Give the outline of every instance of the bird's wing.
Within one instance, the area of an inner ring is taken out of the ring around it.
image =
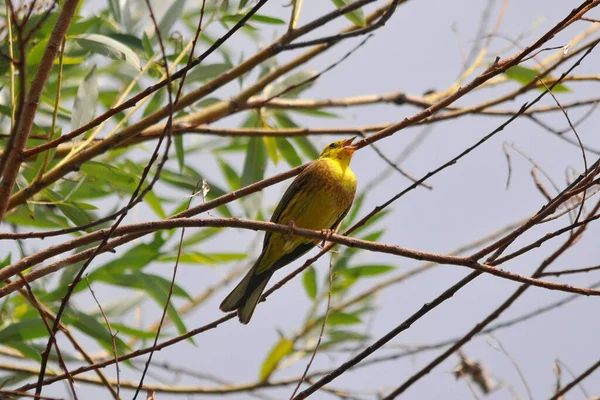
[[[275,271],[276,270],[292,262],[308,252],[317,245],[315,241],[309,241],[311,242],[299,244],[294,250],[293,249],[290,253],[286,254],[278,260],[276,262],[273,266]],[[329,229],[336,231],[338,227],[349,211],[351,206],[349,206],[342,214],[338,219]]]
[[[277,223],[281,214],[290,203],[290,200],[298,193],[304,190],[310,183],[310,177],[314,168],[315,163],[313,162],[303,171],[297,176],[287,189],[276,208],[269,222]],[[263,248],[266,248],[268,242],[272,232],[266,232],[263,243]]]
[[[336,232],[337,234],[337,230],[338,228],[341,224],[343,220],[346,216],[350,210],[352,206],[352,202],[345,210],[338,219],[330,228],[332,230]]]

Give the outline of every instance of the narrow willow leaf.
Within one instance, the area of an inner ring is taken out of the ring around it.
[[[119,0],[109,0],[108,3],[109,10],[116,22],[120,23],[121,21],[121,10],[119,4]]]
[[[330,312],[327,318],[327,324],[332,326],[343,325],[352,325],[362,323],[360,318],[353,314],[345,313],[340,311]],[[324,316],[317,319],[317,326],[323,323]]]
[[[353,276],[362,277],[374,276],[384,274],[394,270],[395,268],[394,266],[386,265],[381,265],[375,264],[371,265],[365,264],[367,265],[362,265],[346,268],[338,272],[341,274]]]
[[[69,307],[68,306],[63,317],[63,321],[69,326],[73,326],[90,337],[94,339],[105,349],[111,351],[113,350],[113,344],[111,335],[106,326],[94,318],[85,313]],[[130,349],[125,342],[117,336],[115,340],[118,352],[122,354]]]
[[[120,317],[134,308],[140,304],[146,299],[146,295],[142,293],[137,294],[139,295],[129,298],[119,298],[109,302],[103,303],[102,306],[103,310],[107,317],[112,317],[116,318]],[[91,311],[87,311],[88,315],[89,315],[95,318],[99,318],[103,316],[101,312],[97,307],[93,307]],[[77,271],[80,270],[75,265],[73,269]],[[69,283],[72,279],[68,281]],[[111,321],[111,326],[113,324]]]
[[[254,137],[249,139],[248,147],[246,153],[241,180],[241,186],[246,186],[263,179],[266,166],[266,148],[262,138]],[[243,198],[242,204],[246,214],[253,219],[260,209],[262,196],[260,192],[259,192]]]
[[[218,156],[217,160],[220,168],[231,190],[238,190],[241,186],[241,179],[240,177],[231,165],[224,160]]]
[[[340,330],[329,330],[328,335],[330,339],[323,342],[320,347],[324,349],[329,348],[335,345],[347,342],[356,342],[363,341],[369,339],[370,336],[359,333],[350,331]]]
[[[269,157],[275,166],[276,164],[277,166],[278,160],[277,146],[276,139],[272,137],[268,137],[264,136],[263,140]]]
[[[69,201],[64,201],[60,195],[49,189],[44,189],[42,193],[49,200],[54,203],[59,210],[72,222],[77,226],[85,225],[94,221],[94,217],[86,212],[85,209],[95,209],[96,207],[90,204],[84,203],[77,203]]]
[[[147,60],[152,58],[154,54],[152,42],[150,38],[146,32],[144,32],[142,39],[142,43],[146,56]]]
[[[254,14],[249,21],[267,24],[274,25],[284,25],[287,23],[283,20],[278,18],[258,14]],[[239,13],[235,14],[227,15],[221,18],[221,21],[224,22],[237,23],[246,15],[245,11],[244,13]]]
[[[530,84],[532,82],[537,82],[540,80],[537,78],[540,74],[540,72],[534,69],[533,69],[519,65],[514,65],[516,66],[511,67],[504,72],[504,75],[510,79],[524,85]],[[562,92],[570,92],[571,90],[567,87],[561,83],[558,83],[551,91],[555,93]],[[549,75],[542,79],[550,88],[551,83],[547,82]],[[537,89],[544,91],[546,88],[542,85]]]
[[[383,210],[376,214],[365,222],[365,224],[358,228],[354,231],[354,234],[365,231],[368,228],[373,225],[378,221],[386,216],[390,211],[391,210]]]
[[[316,148],[310,141],[307,137],[302,137],[298,136],[293,138],[293,141],[297,144],[300,149],[305,155],[308,158],[312,160],[318,158],[319,152]]]
[[[179,259],[180,263],[200,264],[211,265],[241,260],[246,258],[246,253],[210,253],[190,252],[180,253]],[[177,258],[177,252],[173,254],[160,256],[156,261],[167,262],[174,262]]]
[[[33,360],[40,362],[42,358],[41,357],[41,350],[27,343],[8,342],[6,345],[22,353],[26,357]],[[62,356],[62,350],[61,353]]]
[[[156,336],[156,332],[140,330],[124,324],[111,322],[111,329],[115,332],[135,338],[147,340],[153,340]],[[164,333],[159,336],[164,336]]]
[[[79,170],[92,178],[108,182],[112,187],[121,188],[134,188],[137,184],[137,180],[135,176],[126,172],[122,169],[108,164],[94,161],[84,163]]]
[[[0,269],[1,269],[11,264],[11,261],[12,253],[9,252],[5,258],[0,263]]]
[[[157,215],[162,218],[166,218],[166,214],[162,206],[161,200],[157,197],[153,190],[151,190],[144,196],[144,200]]]
[[[39,316],[29,319],[25,319],[18,322],[11,323],[0,330],[0,343],[17,342],[21,343],[27,341],[48,336],[48,331],[41,318]]]
[[[281,360],[292,352],[293,348],[293,343],[290,339],[282,338],[279,342],[275,344],[267,356],[261,367],[259,375],[259,380],[263,382],[267,381],[272,374],[276,369]]]
[[[196,229],[196,231],[191,234],[186,236],[183,241],[183,246],[184,248],[204,241],[222,232],[222,229],[209,227],[207,228]]]
[[[313,266],[311,266],[303,273],[303,283],[307,294],[310,298],[314,300],[317,295],[317,283],[316,272]]]
[[[357,26],[364,27],[366,26],[366,22],[364,16],[364,14],[361,8],[360,8],[353,11],[346,13],[345,17]],[[346,5],[354,2],[354,0],[332,0],[333,3],[339,8]]]
[[[217,63],[215,64],[202,64],[195,67],[188,73],[186,78],[186,82],[203,81],[214,78],[219,75],[229,70],[233,66],[228,63]]]
[[[292,111],[296,113],[303,114],[315,117],[328,118],[340,118],[340,116],[334,113],[329,112],[318,109],[293,109]]]
[[[157,303],[160,308],[164,308],[167,300],[169,288],[164,285],[164,281],[160,280],[158,276],[148,276],[148,279],[143,279],[143,288]],[[179,334],[187,333],[187,329],[177,310],[170,301],[167,311],[167,315],[173,322],[176,327]],[[190,337],[190,341],[194,342]]]
[[[96,70],[96,66],[95,64],[83,80],[77,91],[77,94],[74,101],[73,110],[71,118],[71,130],[74,130],[91,121],[95,113],[98,100],[98,82]]]
[[[94,270],[93,272],[89,274],[89,280],[93,281],[97,279],[101,279],[105,280],[111,276],[117,276],[122,274],[126,271],[138,270],[144,267],[154,260],[157,259],[160,253],[160,249],[150,244],[143,243],[133,247],[122,254],[118,254],[113,261],[111,261]]]
[[[185,163],[185,153],[183,145],[183,136],[181,135],[175,135],[174,138],[175,150],[179,168],[180,172],[183,170]]]
[[[248,143],[248,149],[246,152],[246,157],[244,161],[244,170],[241,181],[242,186],[247,186],[264,178],[265,174],[265,169],[267,165],[266,150],[264,142],[259,138],[252,137]]]
[[[139,51],[144,53],[145,49],[142,40],[133,35],[120,33],[111,33],[106,35],[107,36],[118,41],[131,48]]]
[[[120,42],[107,36],[96,34],[88,34],[84,35],[80,35],[73,38],[83,49],[99,54],[103,55],[116,60],[122,60],[136,69],[141,71],[141,61],[135,52],[127,46]]]
[[[302,160],[291,143],[285,138],[276,138],[277,147],[281,154],[288,164],[292,167],[296,167],[302,164]]]
[[[175,23],[180,17],[183,11],[185,6],[186,0],[174,0],[170,5],[165,11],[164,15],[163,15],[158,24],[158,27],[163,41],[165,41],[169,36],[172,28]],[[158,40],[157,33],[155,33],[153,40],[156,44]]]

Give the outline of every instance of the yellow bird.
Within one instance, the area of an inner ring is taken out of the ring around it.
[[[356,193],[356,178],[349,165],[356,146],[352,145],[353,138],[330,143],[322,152],[317,160],[312,163],[295,178],[282,197],[270,220],[275,223],[316,230],[330,229],[335,230],[349,211]],[[276,233],[266,232],[261,253],[254,265],[242,280],[220,305],[220,309],[224,312],[237,310],[240,323],[247,324],[250,320],[255,308],[267,283],[275,271],[287,265],[300,257],[317,245],[319,241],[291,235],[287,233]]]

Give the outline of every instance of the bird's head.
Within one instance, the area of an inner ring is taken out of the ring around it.
[[[342,140],[331,143],[324,148],[319,157],[319,159],[329,158],[337,161],[341,163],[343,167],[347,167],[349,164],[353,154],[357,148],[354,144],[353,146],[352,143],[355,138],[350,138],[352,139]]]

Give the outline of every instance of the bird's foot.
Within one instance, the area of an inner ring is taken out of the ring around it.
[[[334,230],[330,229],[324,229],[320,231],[324,234],[325,234],[325,239],[322,241],[328,241],[335,232]]]
[[[325,234],[325,239],[317,245],[322,250],[326,243],[336,231],[331,229],[324,229],[320,231],[324,234]]]
[[[291,238],[292,237],[295,231],[296,227],[295,222],[292,220],[291,219],[288,223],[288,234]]]

